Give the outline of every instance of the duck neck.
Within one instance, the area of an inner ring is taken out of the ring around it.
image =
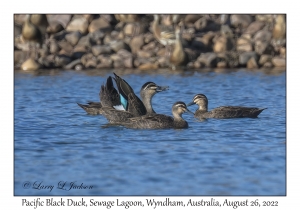
[[[152,114],[157,113],[153,110],[152,105],[152,100],[153,94],[146,94],[143,92],[141,92],[141,95],[142,101],[147,111],[147,114]]]
[[[205,103],[206,104],[202,103],[197,105],[199,106],[198,110],[203,112],[207,112],[208,110],[208,105],[209,104]]]
[[[182,117],[182,113],[178,113],[173,111],[172,113],[174,118],[174,121],[178,121],[176,122],[180,121],[184,121],[184,119]]]

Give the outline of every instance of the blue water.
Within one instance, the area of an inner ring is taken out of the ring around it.
[[[169,85],[171,89],[153,96],[153,107],[156,112],[171,115],[171,108],[173,103],[180,100],[189,103],[195,94],[204,93],[209,99],[209,110],[222,105],[236,105],[266,108],[256,119],[209,119],[200,123],[189,114],[182,115],[189,124],[189,128],[181,130],[136,130],[108,125],[105,117],[87,115],[75,102],[84,103],[88,101],[99,101],[98,93],[101,85],[113,71],[88,71],[84,72],[66,71],[46,71],[30,73],[15,71],[14,88],[14,195],[21,195],[286,195],[286,71],[248,71],[241,69],[237,71],[200,71],[174,72],[167,70],[145,72],[131,71],[114,71],[131,84],[136,93],[145,82],[152,81],[159,85]],[[195,111],[197,107],[191,105],[190,110]],[[75,189],[74,185],[86,187]]]

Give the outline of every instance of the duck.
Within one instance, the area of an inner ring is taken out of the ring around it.
[[[158,14],[154,15],[154,20],[152,26],[152,30],[154,35],[158,42],[165,46],[166,48],[166,56],[169,56],[170,46],[171,48],[174,43],[175,45],[176,39],[174,29],[173,27],[170,27],[162,25],[159,24],[160,18]]]
[[[185,103],[181,101],[179,101],[174,103],[172,107],[172,111],[173,117],[167,115],[161,114],[156,114],[149,116],[143,116],[139,117],[129,118],[125,121],[119,124],[123,125],[127,128],[140,129],[166,129],[170,128],[181,129],[188,128],[188,122],[186,121],[182,118],[182,114],[186,112],[189,112],[193,114],[187,107]]]
[[[155,115],[157,113],[153,110],[152,103],[152,99],[155,94],[163,91],[168,90],[169,86],[159,86],[152,82],[146,82],[141,88],[140,92],[141,100],[136,96],[133,91],[129,84],[124,80],[116,75],[117,77],[116,82],[118,86],[120,97],[125,109],[123,110],[118,110],[112,107],[102,107],[101,114],[107,119],[109,123],[116,124],[127,121],[128,117],[129,118],[137,117],[146,115],[147,116]]]
[[[175,69],[179,66],[185,66],[189,62],[189,58],[187,53],[184,50],[183,45],[182,47],[181,35],[181,31],[180,26],[176,26],[175,32],[176,40],[174,44],[174,48],[172,53],[170,57],[170,62],[172,70],[177,70]]]
[[[198,110],[195,112],[194,117],[199,119],[214,118],[224,119],[229,118],[255,118],[264,110],[268,108],[245,107],[239,106],[224,106],[218,107],[210,111],[208,111],[208,101],[207,97],[203,94],[196,94],[193,99],[193,101],[186,106],[190,106],[196,104],[199,106]]]
[[[110,75],[107,79],[106,84],[101,86],[99,94],[100,102],[88,102],[87,104],[83,104],[77,103],[81,108],[87,112],[87,114],[93,115],[97,115],[101,114],[101,110],[103,106],[110,107],[117,107],[124,110],[123,106],[126,106],[121,104],[120,97],[118,91],[114,88],[113,84],[113,80],[111,76]]]

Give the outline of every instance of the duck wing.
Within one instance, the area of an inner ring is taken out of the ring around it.
[[[118,92],[114,87],[113,85],[113,81],[111,76],[110,75],[107,79],[106,85],[102,85],[100,90],[99,95],[100,101],[103,106],[110,107],[117,106],[121,105],[120,96]]]

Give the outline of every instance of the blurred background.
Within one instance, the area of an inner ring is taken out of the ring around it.
[[[177,69],[228,68],[266,69],[279,68],[286,68],[286,14],[280,14],[182,14],[61,14],[14,14],[14,66],[15,70],[60,69],[72,69],[76,70],[93,69],[129,69],[152,70],[164,68]]]

